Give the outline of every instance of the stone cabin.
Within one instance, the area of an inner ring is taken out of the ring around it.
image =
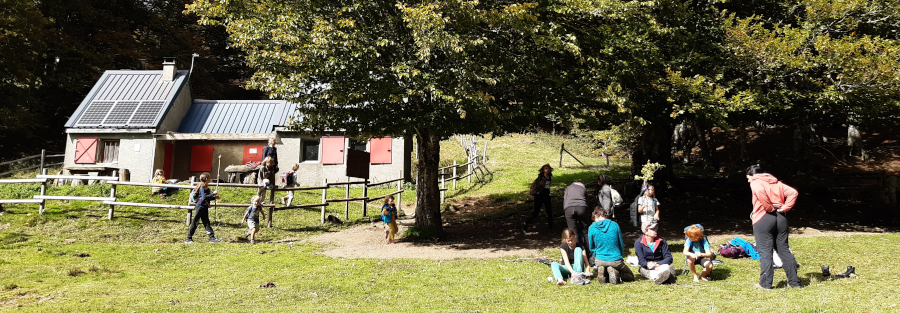
[[[165,58],[162,70],[111,70],[104,73],[65,124],[67,137],[64,168],[68,174],[109,175],[113,171],[128,170],[131,181],[149,181],[155,169],[162,169],[167,177],[182,180],[208,171],[215,180],[217,169],[222,169],[218,176],[224,181],[228,176],[223,170],[228,166],[261,160],[262,151],[269,138],[275,138],[280,171],[287,171],[296,163],[300,164],[297,181],[303,186],[318,186],[326,179],[330,182],[348,181],[346,174],[349,148],[370,152],[369,167],[370,181],[379,182],[398,178],[400,174],[409,179],[412,142],[402,137],[374,138],[358,142],[345,137],[339,131],[310,135],[284,129],[287,122],[296,116],[296,104],[280,100],[210,100],[192,99],[189,71],[178,71],[175,58]]]

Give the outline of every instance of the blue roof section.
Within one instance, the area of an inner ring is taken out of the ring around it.
[[[273,126],[286,124],[290,117],[296,114],[297,104],[279,100],[195,100],[183,119],[178,129],[178,133],[273,133]]]
[[[161,81],[162,70],[143,71],[123,70],[111,70],[104,73],[65,124],[66,128],[157,128],[170,108],[179,92],[186,85],[188,71],[177,71],[174,81]]]

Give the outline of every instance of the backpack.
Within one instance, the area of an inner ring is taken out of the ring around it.
[[[281,177],[281,184],[284,186],[292,186],[295,184],[296,180],[295,176],[293,171],[289,171],[285,172],[282,172]]]
[[[734,245],[729,242],[722,245],[721,244],[717,252],[724,257],[734,259],[748,257],[745,251],[739,246]]]
[[[538,179],[535,179],[532,183],[529,192],[529,194],[533,196],[537,194],[539,185],[538,183]]]
[[[623,199],[619,193],[619,192],[614,189],[610,187],[610,191],[613,204],[614,207],[619,206],[623,203]]]
[[[736,237],[729,242],[730,244],[741,247],[745,254],[749,257],[754,260],[760,260],[760,256],[756,250],[754,245],[738,237]]]
[[[640,219],[638,211],[638,201],[643,195],[643,191],[636,196],[634,200],[630,206],[630,213],[631,221],[634,227],[640,228]]]

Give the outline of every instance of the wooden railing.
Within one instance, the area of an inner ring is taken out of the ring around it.
[[[0,179],[0,184],[8,184],[41,183],[40,193],[31,199],[0,199],[0,205],[7,203],[32,203],[39,204],[39,214],[44,214],[46,200],[79,201],[97,201],[109,206],[108,215],[109,220],[113,219],[116,206],[146,207],[172,209],[187,209],[186,224],[190,223],[195,205],[161,204],[129,202],[119,202],[116,194],[118,186],[124,185],[131,186],[185,189],[193,189],[198,183],[192,177],[190,185],[146,183],[118,181],[117,172],[113,171],[113,176],[46,175],[46,168],[41,175],[36,175],[35,179]],[[276,188],[269,190],[269,203],[262,205],[269,210],[267,225],[272,228],[274,212],[297,209],[321,207],[320,221],[324,224],[326,209],[330,203],[346,202],[345,213],[345,219],[349,219],[349,203],[358,201],[362,201],[362,215],[367,217],[367,203],[389,196],[403,193],[402,184],[402,171],[397,179],[374,183],[364,181],[332,182],[323,181],[323,186]],[[48,181],[53,179],[80,180],[91,180],[110,185],[110,193],[109,197],[101,196],[51,196],[46,194]],[[309,190],[322,190],[321,203],[294,205],[289,202],[282,206],[275,205],[275,192],[300,191]],[[385,195],[368,198],[368,190],[372,187],[397,182],[397,191]],[[213,183],[211,187],[260,189],[260,185],[253,184]],[[337,199],[328,199],[328,189],[336,186],[346,186],[346,191],[343,198]],[[350,185],[362,185],[363,191],[363,197],[349,198]],[[248,203],[225,203],[214,201],[210,207],[248,207]],[[402,203],[398,195],[396,202],[398,207]]]
[[[42,150],[41,154],[37,155],[34,155],[10,161],[0,162],[0,166],[8,166],[7,171],[0,173],[0,177],[24,171],[31,170],[39,168],[43,174],[43,168],[61,165],[65,162],[49,163],[50,164],[44,162],[48,159],[60,158],[65,156],[65,154],[55,154],[47,155],[46,150]],[[31,166],[26,165],[26,167],[14,169],[14,170],[10,168],[16,163],[24,164],[28,161],[34,160],[40,157],[39,164]]]

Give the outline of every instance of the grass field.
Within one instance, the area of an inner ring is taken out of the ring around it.
[[[751,288],[758,274],[758,262],[747,259],[727,260],[713,271],[713,282],[694,284],[684,275],[676,286],[657,286],[646,280],[616,286],[600,284],[558,287],[544,279],[551,274],[547,266],[516,258],[479,260],[461,259],[438,261],[415,259],[386,260],[331,258],[318,254],[324,247],[302,240],[310,236],[349,227],[318,224],[319,209],[276,212],[274,228],[263,228],[259,236],[264,243],[253,245],[233,239],[245,233],[245,226],[238,224],[243,209],[218,209],[217,235],[232,242],[205,244],[201,228],[192,245],[182,244],[187,228],[184,223],[185,211],[143,208],[119,208],[113,221],[106,220],[106,207],[92,202],[51,201],[44,215],[38,215],[36,205],[5,205],[0,220],[0,310],[31,312],[159,312],[182,311],[264,312],[425,311],[455,312],[640,311],[719,312],[897,312],[900,298],[896,292],[900,277],[895,270],[900,254],[894,250],[900,238],[896,233],[832,237],[805,237],[790,240],[801,266],[800,274],[806,288],[764,291]],[[488,183],[461,183],[458,190],[447,191],[450,198],[489,197],[499,202],[517,203],[525,200],[529,181],[542,163],[557,165],[562,138],[543,134],[497,137],[489,143]],[[556,171],[554,183],[565,184],[574,180],[592,181],[602,161],[579,150],[576,141],[565,142],[588,167],[565,167]],[[858,278],[822,282],[818,265],[828,264],[838,268],[854,264]],[[108,196],[108,186],[51,187],[50,194]],[[0,198],[28,198],[36,191],[37,185],[0,185]],[[125,201],[147,201],[148,188],[121,188],[118,193]],[[246,202],[252,191],[222,188],[223,202]],[[466,159],[458,144],[449,141],[441,149],[445,161]],[[616,161],[611,169],[600,168],[617,179],[627,176],[626,162]],[[350,225],[370,222],[376,216],[362,217],[358,203],[351,207]],[[167,200],[149,199],[153,202],[185,203],[185,191]],[[327,212],[343,218],[344,205],[332,203]],[[312,192],[303,196],[302,203],[317,203],[321,194]],[[558,259],[558,249],[548,246],[543,255]],[[329,198],[343,197],[343,188],[331,190]],[[783,288],[785,276],[778,270],[775,281]],[[673,251],[680,250],[682,241],[672,240]],[[412,201],[413,192],[405,193],[403,201]],[[369,194],[388,193],[395,189],[387,188]],[[578,164],[567,156],[563,164]],[[269,281],[275,288],[258,288]],[[525,204],[508,210],[524,210]]]

